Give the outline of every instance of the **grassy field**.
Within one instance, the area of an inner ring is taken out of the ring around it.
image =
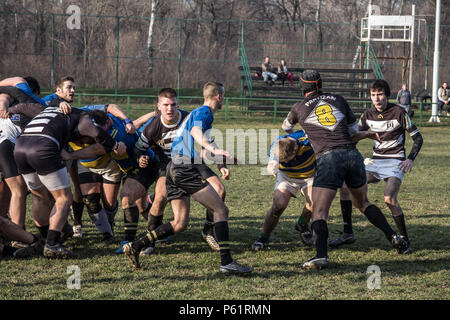
[[[316,254],[314,249],[303,247],[293,227],[303,205],[303,198],[293,199],[272,236],[269,250],[255,253],[248,250],[258,235],[265,214],[270,205],[274,184],[274,177],[260,175],[261,165],[232,166],[232,179],[225,182],[227,193],[226,203],[230,210],[229,222],[233,256],[243,263],[252,265],[256,271],[249,277],[228,277],[219,273],[220,254],[211,251],[199,238],[206,211],[192,200],[190,226],[187,231],[174,237],[170,243],[158,245],[153,255],[141,258],[142,270],[134,271],[125,256],[114,254],[117,245],[103,247],[97,244],[100,239],[88,217],[84,214],[85,236],[82,240],[71,239],[66,242],[80,257],[72,260],[49,260],[39,257],[23,260],[1,260],[0,268],[0,299],[193,299],[198,300],[221,299],[293,300],[340,299],[450,299],[450,293],[450,177],[449,170],[450,148],[449,143],[450,127],[426,127],[421,129],[424,139],[424,145],[411,173],[405,177],[399,198],[405,214],[409,233],[414,251],[411,255],[398,255],[385,239],[383,234],[372,226],[365,217],[354,209],[354,230],[357,241],[350,246],[329,252],[331,268],[320,271],[303,271],[299,265]],[[224,132],[226,128],[259,129],[279,129],[281,122],[273,125],[270,119],[265,121],[252,117],[234,118],[226,123],[220,114],[214,126]],[[380,207],[393,227],[394,222],[383,200],[384,183],[369,186],[369,199]],[[330,239],[336,237],[342,228],[338,197],[331,207],[329,222]],[[378,265],[381,271],[381,289],[372,291],[367,288],[367,268],[371,265]],[[67,268],[72,265],[79,266],[81,273],[81,290],[67,289]],[[371,155],[371,141],[363,141],[357,146],[364,156]],[[123,213],[119,211],[116,224],[117,238],[122,239]],[[165,222],[172,218],[170,206],[165,210]],[[36,232],[28,215],[27,224],[29,231]],[[141,219],[139,233],[145,231],[145,224]],[[407,151],[412,144],[408,137]]]

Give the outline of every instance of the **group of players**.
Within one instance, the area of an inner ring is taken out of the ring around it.
[[[179,109],[176,90],[165,88],[159,92],[156,110],[132,122],[116,104],[94,105],[77,108],[70,107],[75,91],[75,80],[65,76],[55,83],[55,93],[40,99],[39,85],[35,79],[15,77],[0,81],[0,167],[2,178],[0,185],[0,235],[14,242],[0,245],[2,256],[24,257],[42,253],[45,257],[70,258],[76,255],[62,244],[69,236],[82,237],[82,215],[84,207],[102,236],[102,243],[110,244],[115,241],[114,224],[120,196],[123,213],[125,238],[117,252],[125,254],[135,268],[140,268],[139,256],[151,254],[156,243],[187,229],[189,220],[190,196],[206,207],[206,220],[201,236],[213,250],[220,252],[220,271],[229,274],[250,274],[254,268],[240,264],[232,258],[229,241],[228,209],[225,203],[225,187],[218,177],[203,161],[207,158],[216,162],[223,179],[229,179],[230,172],[226,164],[236,164],[237,160],[226,150],[219,149],[209,134],[215,114],[224,102],[225,89],[221,83],[207,82],[203,87],[204,104],[191,112]],[[389,85],[383,80],[376,80],[369,90],[374,106],[364,113],[359,123],[345,100],[342,96],[321,92],[320,74],[313,70],[305,70],[301,77],[305,99],[294,106],[281,127],[289,133],[278,138],[271,146],[267,171],[277,177],[272,206],[267,212],[261,233],[251,248],[257,252],[268,247],[270,235],[291,198],[301,191],[305,198],[305,206],[295,227],[305,245],[316,245],[317,255],[302,265],[305,269],[328,267],[328,245],[336,247],[354,241],[351,223],[352,204],[367,216],[370,222],[382,231],[400,254],[412,252],[403,215],[397,196],[404,173],[410,170],[422,144],[421,134],[401,107],[388,103]],[[381,211],[367,200],[367,182],[377,182],[386,179],[385,200],[392,212],[399,234],[392,229]],[[345,230],[340,237],[328,244],[327,216],[337,188],[341,188],[341,205]],[[365,164],[355,145],[363,138],[375,138],[374,155]],[[33,194],[32,216],[39,233],[34,235],[25,231],[26,197],[29,190]],[[148,221],[146,236],[135,239],[140,214]],[[405,157],[405,131],[409,132],[414,141],[411,153]],[[173,221],[163,224],[163,213],[169,201],[173,211]],[[147,196],[148,189],[155,183],[153,196]],[[68,211],[72,212],[73,227],[68,222]],[[296,122],[304,129],[293,132]],[[72,195],[69,172],[75,189]],[[311,232],[308,224],[311,219]]]

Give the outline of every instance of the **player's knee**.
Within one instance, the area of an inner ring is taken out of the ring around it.
[[[181,218],[183,219],[179,219],[175,220],[173,224],[172,225],[173,228],[175,233],[178,233],[183,232],[186,230],[187,230],[189,223],[189,218]]]
[[[83,195],[83,202],[85,205],[88,211],[89,215],[95,214],[101,211],[102,207],[100,201],[101,197],[100,193],[95,193],[93,194]]]
[[[226,221],[228,220],[229,210],[227,206],[223,205],[223,206],[214,210],[213,209],[214,222],[216,223],[222,221]]]
[[[389,195],[385,195],[384,198],[384,202],[388,205],[392,206],[396,206],[398,205],[398,201],[397,201],[396,197]]]

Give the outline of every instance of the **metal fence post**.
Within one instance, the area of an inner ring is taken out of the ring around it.
[[[119,81],[118,76],[119,78],[119,45],[120,25],[120,17],[118,16],[116,16],[116,30],[117,28],[116,35],[116,39],[117,37],[116,44],[116,61],[115,80],[115,95],[119,94],[118,93],[118,89]]]
[[[225,121],[228,121],[229,104],[229,98],[226,98],[225,101]]]
[[[274,110],[273,123],[276,123],[277,113],[277,101],[275,98],[274,103]]]
[[[420,118],[419,122],[419,126],[422,127],[423,111],[423,101],[421,101],[420,104],[420,112],[419,114]]]
[[[302,68],[304,68],[305,53],[305,49],[306,33],[306,23],[303,23],[303,34],[302,51]]]
[[[127,108],[126,106],[127,110],[127,114],[129,117],[130,111],[130,95],[127,95]]]
[[[51,28],[52,33],[51,38],[51,86],[53,89],[54,85],[54,79],[55,61],[55,48],[54,44],[55,34],[55,16],[56,15],[52,14],[52,20],[51,18],[52,23]]]

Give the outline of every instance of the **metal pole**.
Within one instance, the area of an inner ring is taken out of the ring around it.
[[[428,122],[440,122],[438,115],[438,91],[439,71],[440,49],[439,37],[440,33],[440,22],[441,4],[441,0],[436,0],[436,10],[435,33],[435,43],[433,63],[433,68],[432,105],[432,114]]]
[[[118,16],[116,16],[116,30],[117,28],[116,34],[117,32],[116,37],[117,40],[116,45],[116,61],[115,80],[115,95],[119,94],[118,93],[119,79],[118,80],[119,74],[119,45],[120,25],[120,17]]]
[[[305,56],[305,50],[306,34],[306,23],[303,23],[303,34],[302,51],[302,68],[304,68]]]
[[[410,45],[410,61],[409,80],[409,90],[412,95],[412,79],[413,65],[413,61],[414,53],[413,55],[414,49],[414,42],[415,22],[415,5],[412,5],[412,12],[413,22],[412,27],[410,31],[411,32],[410,36],[411,40]]]
[[[181,20],[178,20],[179,27],[179,31],[178,48],[178,58],[177,77],[177,90],[178,94],[180,94],[180,90],[181,74],[181,39],[182,35]]]
[[[51,57],[52,55],[51,62],[51,86],[53,89],[54,85],[54,79],[55,61],[55,48],[54,44],[55,32],[55,17],[53,13],[52,15],[52,26],[51,31],[52,29],[51,44]]]
[[[427,90],[428,88],[428,76],[429,58],[429,44],[430,28],[428,23],[426,23],[426,57],[425,72],[425,76],[424,89]]]

